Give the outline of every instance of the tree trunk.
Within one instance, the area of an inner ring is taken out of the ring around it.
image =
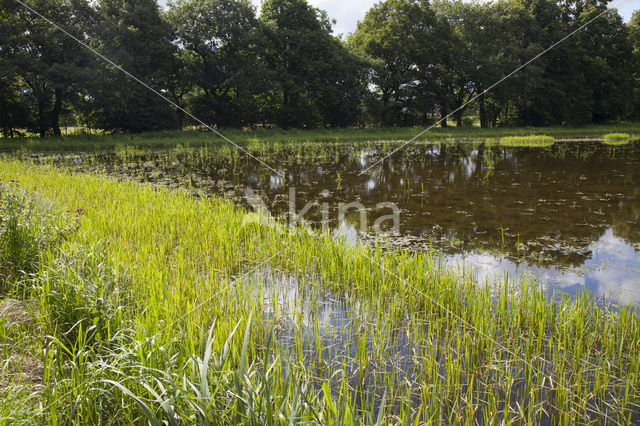
[[[399,86],[394,87],[394,95],[393,116],[394,126],[401,126],[401,109],[399,97]]]
[[[185,115],[183,111],[178,109],[177,111],[176,109],[177,121],[177,128],[182,131],[184,127],[184,117]]]
[[[40,99],[38,102],[38,122],[39,134],[40,138],[46,138],[46,132],[48,128],[47,121],[47,116],[45,112],[44,100]]]
[[[388,125],[390,121],[388,108],[389,109],[390,94],[388,91],[384,90],[382,94],[382,103],[383,107],[381,111],[381,116],[379,117],[381,125]]]
[[[449,113],[448,111],[448,107],[446,102],[441,102],[440,108],[441,118],[441,127],[445,128],[448,126],[447,121],[447,117]]]
[[[479,106],[479,110],[480,122],[481,128],[486,128],[487,126],[487,119],[485,107],[485,94],[483,91],[478,98]]]
[[[456,125],[457,127],[461,127],[462,125],[462,119],[463,113],[462,109],[455,113]]]
[[[462,124],[462,120],[465,108],[462,108],[463,103],[464,99],[464,91],[460,90],[457,97],[455,106],[456,110],[455,116],[456,122],[456,126],[461,128]]]
[[[56,137],[61,137],[61,132],[59,124],[59,118],[62,108],[62,104],[63,90],[60,88],[55,88],[55,99],[53,108],[49,114],[49,118],[50,126],[53,131],[53,135]]]

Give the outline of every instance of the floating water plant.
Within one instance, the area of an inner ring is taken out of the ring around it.
[[[628,133],[612,133],[608,134],[603,137],[603,143],[609,145],[624,145],[630,143],[631,137]]]
[[[530,135],[528,136],[513,136],[503,137],[499,139],[498,144],[502,146],[513,147],[548,147],[552,146],[554,142],[554,138],[552,136],[542,135]]]

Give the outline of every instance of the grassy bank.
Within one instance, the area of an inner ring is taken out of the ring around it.
[[[78,135],[52,139],[26,138],[0,139],[0,150],[57,151],[94,150],[107,150],[119,147],[171,148],[177,146],[203,146],[227,144],[223,139],[211,132],[187,131],[175,132],[154,132],[142,134],[122,135]],[[400,128],[334,129],[300,130],[258,129],[251,130],[221,129],[222,133],[231,140],[240,145],[269,142],[289,143],[298,142],[347,142],[387,140],[392,141],[408,141],[426,129],[415,127]],[[493,128],[483,129],[475,127],[461,127],[433,128],[420,137],[417,141],[438,140],[457,138],[462,139],[476,139],[539,135],[548,135],[557,139],[578,138],[600,138],[607,134],[625,132],[636,138],[640,136],[640,123],[623,123],[619,124],[578,127],[518,128]]]
[[[249,221],[246,213],[227,200],[196,198],[184,193],[5,159],[0,162],[4,193],[32,200],[64,225],[20,227],[22,234],[63,232],[60,238],[36,246],[38,253],[28,275],[15,269],[4,275],[5,297],[20,301],[29,322],[0,322],[0,341],[6,361],[0,381],[0,418],[26,422],[105,423],[112,419],[135,423],[223,423],[236,422],[276,424],[303,422],[354,424],[380,420],[461,423],[536,423],[546,418],[553,423],[638,421],[640,317],[632,306],[596,307],[592,295],[558,301],[528,284],[516,289],[503,285],[478,287],[469,275],[443,269],[433,253],[384,252],[366,247],[349,247],[339,238]],[[327,299],[342,301],[339,333],[347,333],[345,346],[334,345],[333,324],[316,314]],[[289,278],[300,284],[293,298],[276,304],[291,287]],[[29,363],[22,360],[18,346],[28,336]],[[27,210],[21,209],[25,218],[41,215]]]

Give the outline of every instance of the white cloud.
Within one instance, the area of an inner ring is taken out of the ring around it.
[[[334,27],[334,34],[346,34],[354,32],[357,26],[357,22],[363,19],[367,12],[378,0],[308,0],[309,4],[320,9],[327,11],[329,17],[336,20]],[[262,0],[251,0],[253,4],[259,8]]]

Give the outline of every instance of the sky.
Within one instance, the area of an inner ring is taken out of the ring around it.
[[[368,10],[379,0],[307,0],[313,6],[326,11],[331,19],[335,19],[334,34],[347,34],[356,31],[357,22],[362,20]],[[261,0],[251,0],[253,4],[259,7]]]
[[[354,32],[357,26],[357,23],[363,19],[366,13],[379,0],[308,0],[309,3],[316,7],[326,11],[331,19],[335,19],[336,23],[333,30],[335,34],[346,34]],[[640,0],[617,0],[612,2],[612,6],[616,7],[626,23],[628,22],[634,10],[640,9]],[[252,3],[259,9],[262,0],[251,0]],[[167,1],[160,0],[161,5]]]

